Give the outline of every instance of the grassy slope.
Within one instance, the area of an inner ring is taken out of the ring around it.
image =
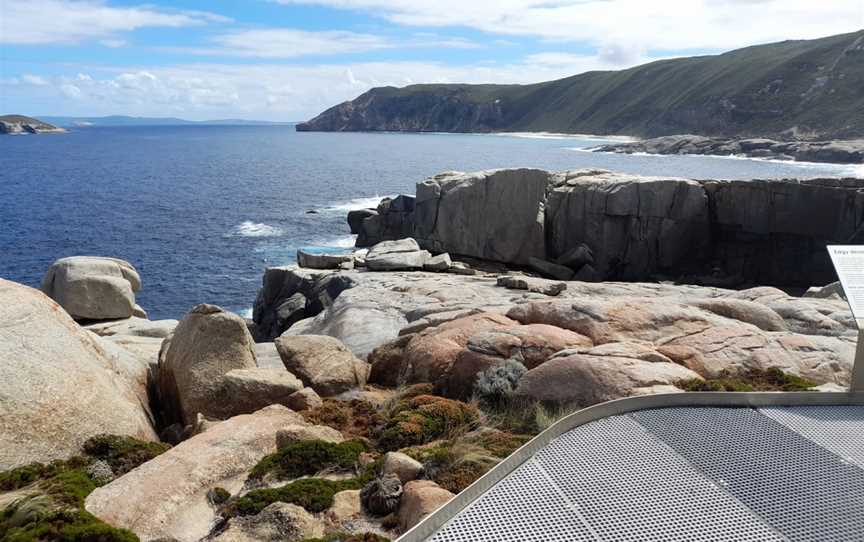
[[[432,95],[478,106],[499,100],[503,114],[494,125],[476,126],[477,130],[619,133],[647,136],[687,133],[718,135],[770,135],[796,127],[817,136],[850,137],[864,136],[864,31],[808,41],[791,41],[745,48],[719,55],[663,60],[621,71],[590,72],[558,80],[532,85],[414,85],[402,88],[386,87],[371,90],[379,112],[383,104],[392,103],[392,112],[383,107],[385,116],[404,117],[424,114],[423,108],[406,109],[401,106],[412,96]],[[430,128],[447,130],[447,126],[437,125]]]

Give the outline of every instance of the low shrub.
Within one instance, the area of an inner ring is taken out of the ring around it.
[[[305,440],[290,443],[272,454],[265,456],[250,472],[250,479],[259,479],[269,474],[279,479],[290,479],[302,476],[315,474],[326,469],[345,470],[354,468],[360,454],[368,450],[364,442],[357,440],[348,441],[336,444],[320,440]]]
[[[139,542],[139,538],[133,533],[127,530],[114,528],[83,510],[54,510],[31,518],[22,524],[14,525],[12,520],[20,503],[7,507],[0,515],[0,540],[7,542]]]
[[[463,402],[430,395],[418,395],[398,402],[392,410],[390,419],[383,431],[378,443],[382,449],[390,451],[426,443],[444,437],[466,432],[474,427],[478,422],[479,414],[476,408]]]
[[[315,478],[300,479],[278,488],[259,489],[251,491],[243,496],[228,502],[223,513],[227,516],[245,516],[257,514],[269,505],[275,502],[281,502],[298,505],[310,512],[315,513],[321,512],[331,507],[333,503],[333,497],[336,493],[347,490],[359,490],[371,479],[361,475],[353,479],[335,481]]]
[[[170,449],[170,446],[162,443],[141,441],[132,437],[102,434],[92,437],[85,442],[82,448],[84,452],[91,457],[103,460],[110,465],[115,476],[120,476]]]
[[[489,368],[478,375],[474,388],[475,397],[484,405],[499,405],[509,400],[515,391],[521,378],[527,371],[524,365],[517,361],[509,359],[498,365]]]
[[[677,382],[676,386],[686,391],[697,392],[740,392],[763,391],[805,391],[817,385],[815,383],[799,376],[787,373],[778,368],[773,367],[766,369],[751,368],[739,373],[733,373],[727,370],[722,371],[716,378],[683,380]]]
[[[318,425],[324,425],[335,428],[344,434],[369,439],[375,439],[385,424],[385,418],[374,405],[366,401],[356,399],[349,401],[341,401],[333,399],[325,399],[323,404],[316,408],[303,412],[303,416],[308,422]]]

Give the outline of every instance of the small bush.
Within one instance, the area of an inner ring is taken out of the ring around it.
[[[405,447],[423,444],[442,437],[469,430],[477,424],[479,415],[475,407],[462,402],[431,395],[419,395],[399,402],[393,409],[390,420],[382,433],[379,443],[384,450],[396,450]]]
[[[252,470],[250,474],[250,479],[259,479],[269,474],[274,476],[278,479],[290,479],[308,475],[312,475],[326,469],[348,470],[354,468],[360,454],[368,449],[362,441],[353,440],[336,444],[320,440],[305,440],[291,443],[274,453],[264,457]]]
[[[115,476],[120,476],[170,449],[168,445],[155,442],[147,442],[126,436],[101,434],[90,438],[83,444],[83,451],[89,456],[106,461],[110,465]]]
[[[231,496],[230,492],[225,489],[221,487],[214,487],[207,492],[207,498],[210,503],[217,506],[223,504],[229,500]]]
[[[35,482],[53,477],[59,473],[67,470],[85,467],[90,461],[85,458],[76,456],[68,460],[57,460],[47,464],[37,462],[3,472],[0,472],[0,491],[11,491],[25,487]]]
[[[695,379],[677,381],[676,386],[686,391],[697,392],[741,392],[764,391],[804,391],[815,386],[815,383],[804,378],[785,372],[778,368],[769,368],[765,370],[752,368],[739,373],[734,374],[727,370],[722,371],[717,377],[703,380]]]
[[[499,405],[509,400],[515,391],[521,378],[527,371],[524,365],[517,361],[509,359],[480,373],[474,387],[475,396],[483,404]]]

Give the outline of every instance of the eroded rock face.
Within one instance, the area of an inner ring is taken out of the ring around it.
[[[365,385],[368,374],[368,364],[354,356],[339,340],[332,337],[320,335],[284,335],[276,340],[276,346],[287,369],[298,377],[306,385],[322,396],[331,396]]]
[[[254,342],[243,319],[216,306],[203,304],[194,307],[179,324],[171,337],[165,340],[160,355],[158,375],[159,396],[166,423],[194,424],[198,413],[212,419],[223,419],[237,413],[225,387],[224,377],[231,371],[257,368]]]
[[[215,518],[214,510],[207,500],[207,493],[214,487],[221,487],[233,494],[240,490],[250,469],[266,455],[276,451],[275,432],[287,426],[308,426],[301,416],[282,406],[274,405],[252,414],[238,416],[214,425],[110,483],[97,489],[87,497],[85,506],[88,511],[111,525],[129,529],[145,540],[172,538],[182,542],[198,541],[209,533]]]
[[[76,320],[129,318],[134,314],[136,307],[134,294],[141,289],[141,278],[131,263],[116,258],[81,256],[58,259],[51,265],[43,279],[41,290],[57,302]]]
[[[102,339],[78,326],[58,304],[39,291],[13,282],[0,279],[0,471],[36,461],[45,462],[77,454],[83,441],[97,434],[106,433],[132,436],[144,440],[157,440],[150,419],[145,388],[147,365],[134,355],[105,343]]]
[[[443,252],[514,264],[527,264],[530,257],[544,258],[546,253],[543,221],[544,216],[542,203],[552,175],[545,171],[534,169],[487,170],[471,174],[452,172],[443,173],[418,183],[415,216],[415,236],[422,247],[437,253]]]
[[[296,404],[292,398],[295,393],[303,389],[303,383],[297,378],[283,368],[253,368],[231,370],[223,376],[223,384],[226,400],[231,406],[232,414],[252,413],[272,404],[280,404],[296,410],[291,404]]]

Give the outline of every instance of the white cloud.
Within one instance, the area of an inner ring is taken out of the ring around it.
[[[130,31],[145,27],[182,27],[200,25],[210,22],[226,22],[231,20],[216,14],[197,11],[166,11],[149,6],[131,7],[112,7],[99,0],[3,0],[0,12],[0,43],[9,43],[30,45],[49,44],[72,44],[91,39],[110,38],[117,32]]]
[[[441,37],[435,34],[423,34],[404,39],[393,39],[379,35],[338,30],[322,31],[309,31],[291,28],[268,28],[231,31],[215,36],[211,41],[216,45],[201,47],[159,47],[157,50],[200,55],[250,57],[266,59],[281,58],[294,58],[303,56],[348,54],[386,49],[407,48],[480,48],[479,44],[463,38]]]
[[[112,48],[118,48],[126,46],[128,44],[125,40],[119,39],[105,39],[98,42],[105,47]]]
[[[155,67],[127,69],[116,72],[93,72],[71,76],[48,78],[49,86],[24,88],[21,83],[6,89],[8,99],[13,100],[16,90],[28,95],[37,91],[43,102],[50,105],[53,114],[79,114],[83,115],[122,114],[149,116],[173,115],[195,119],[235,117],[287,120],[307,119],[333,105],[353,98],[373,87],[390,85],[401,86],[419,83],[531,83],[563,77],[601,65],[596,58],[587,57],[562,64],[536,62],[532,60],[505,65],[492,63],[456,66],[433,62],[370,62],[345,64],[293,65],[266,64],[252,65],[218,64],[199,64],[169,67]]]
[[[20,81],[26,84],[36,86],[45,86],[49,84],[45,78],[36,75],[28,74],[24,74],[20,76]]]
[[[643,0],[498,0],[491,2],[456,0],[274,0],[283,4],[308,4],[367,11],[399,24],[424,27],[468,27],[494,34],[534,36],[550,40],[574,42],[586,41],[598,46],[667,51],[694,49],[725,49],[786,39],[804,39],[857,30],[864,26],[864,3],[860,0],[833,0],[827,4],[805,0],[665,0],[656,2]]]

